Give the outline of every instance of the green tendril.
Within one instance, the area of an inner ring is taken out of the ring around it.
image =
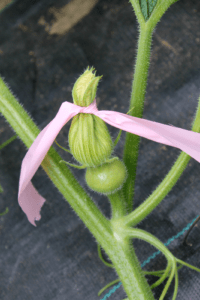
[[[161,277],[162,275],[165,271],[166,270],[161,270],[157,271],[143,271],[144,275],[151,276]]]
[[[172,281],[175,274],[176,268],[175,262],[174,264],[173,262],[172,269],[172,270],[168,280],[165,286],[159,299],[159,300],[163,300],[167,292]]]
[[[163,273],[163,274],[160,278],[160,279],[156,281],[152,286],[151,284],[151,289],[152,289],[158,286],[159,285],[167,278],[171,268],[171,263],[169,260],[168,263],[167,267]]]
[[[114,149],[119,141],[121,136],[122,130],[119,130],[119,131],[118,135],[113,144],[113,149]]]
[[[60,160],[59,164],[60,163],[64,163],[72,167],[79,169],[84,169],[88,167],[84,165],[81,166],[73,164],[70,163],[63,160]]]
[[[172,300],[176,300],[176,298],[178,291],[178,276],[177,267],[176,265],[175,276],[175,284],[173,296]]]
[[[98,296],[100,296],[106,289],[115,284],[118,282],[120,282],[120,279],[117,279],[113,281],[108,284],[98,292]]]
[[[105,265],[109,267],[114,268],[113,264],[109,263],[105,261],[102,255],[101,248],[100,244],[98,243],[97,245],[98,255],[101,260]]]
[[[70,153],[71,154],[72,154],[71,151],[65,148],[58,144],[58,143],[55,139],[54,141],[56,144],[58,146],[65,151]]]
[[[17,135],[15,135],[13,136],[7,140],[2,144],[0,146],[0,150],[1,150],[6,146],[16,139],[17,137]]]
[[[194,271],[200,272],[200,269],[196,267],[181,260],[176,258],[176,260],[179,264],[184,265],[190,268],[191,269],[196,270]]]

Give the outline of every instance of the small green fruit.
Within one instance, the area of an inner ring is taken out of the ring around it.
[[[85,179],[88,186],[93,190],[99,193],[107,195],[115,192],[121,188],[126,179],[127,175],[126,167],[125,167],[124,163],[119,160],[115,160],[109,163],[105,163],[100,166],[96,167],[87,168],[85,176]]]

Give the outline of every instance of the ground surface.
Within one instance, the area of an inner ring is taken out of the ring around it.
[[[41,130],[54,117],[62,102],[66,100],[72,102],[71,90],[75,81],[88,65],[96,67],[97,75],[103,75],[98,91],[98,109],[115,110],[124,113],[128,112],[132,73],[136,51],[138,28],[130,3],[126,0],[33,0],[16,0],[0,14],[0,73]],[[103,264],[98,257],[95,240],[53,185],[40,167],[32,182],[47,200],[41,212],[42,216],[35,229],[29,222],[17,202],[18,184],[20,168],[26,149],[20,140],[16,140],[0,152],[0,182],[4,189],[4,193],[0,195],[0,213],[9,207],[9,213],[0,218],[0,300],[64,300],[68,299],[79,300],[89,300],[102,299],[106,292],[100,298],[96,295],[104,285],[117,278],[115,272]],[[154,34],[148,85],[144,114],[144,118],[190,130],[194,115],[200,90],[200,1],[180,0],[169,9],[157,27]],[[192,159],[175,187],[151,215],[138,226],[152,233],[164,242],[181,232],[200,212],[200,186],[199,181],[200,165]],[[135,207],[145,200],[160,182],[173,164],[180,151],[145,139],[141,139],[137,176],[135,199]],[[168,246],[176,256],[200,268],[200,224],[191,233],[189,241],[193,246],[182,246],[183,233]],[[179,289],[177,300],[195,300],[200,298],[200,274],[184,267],[179,273]],[[144,243],[135,240],[136,251],[142,264],[156,250]],[[14,134],[4,119],[0,116],[0,144]],[[106,199],[87,190],[105,214],[109,216],[109,205]],[[165,263],[163,256],[158,255],[144,266],[148,270],[163,268]],[[58,136],[58,142],[67,147],[68,123]],[[119,300],[126,297],[121,286],[108,299]],[[124,132],[115,152],[118,156],[123,157]],[[75,176],[85,188],[84,171],[73,170]],[[63,158],[72,162],[71,156],[58,149]],[[119,131],[109,126],[113,139]],[[155,292],[155,298],[159,299],[160,291],[159,287]],[[173,288],[165,298],[171,300]]]

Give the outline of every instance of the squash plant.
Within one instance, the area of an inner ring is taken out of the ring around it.
[[[69,133],[69,142],[70,150],[64,149],[71,153],[80,165],[73,165],[63,161],[53,147],[49,148],[53,141],[47,141],[49,145],[43,154],[39,145],[50,124],[41,133],[31,118],[15,98],[4,81],[0,78],[0,111],[26,146],[33,149],[26,158],[26,170],[29,162],[34,161],[34,151],[41,158],[37,163],[41,165],[55,185],[76,212],[93,235],[97,241],[99,254],[101,258],[100,248],[104,249],[113,264],[109,264],[103,260],[105,264],[115,269],[123,285],[128,300],[154,300],[152,289],[167,280],[159,300],[163,300],[171,283],[175,279],[173,298],[175,300],[178,290],[178,271],[181,267],[186,266],[199,272],[199,269],[186,263],[173,255],[160,240],[146,231],[136,228],[137,224],[143,220],[164,198],[175,184],[190,160],[190,154],[182,152],[165,178],[152,194],[136,209],[132,208],[139,144],[139,135],[127,132],[125,140],[123,162],[117,157],[112,157],[112,152],[120,138],[121,130],[116,140],[112,141],[108,130],[104,121],[96,116],[97,110],[91,111],[100,77],[93,74],[94,68],[88,68],[76,82],[72,91],[73,105],[66,104],[71,111],[76,108]],[[176,0],[130,0],[139,24],[139,36],[136,62],[133,79],[130,107],[126,120],[134,120],[130,117],[142,118],[150,59],[150,52],[153,32],[161,17]],[[39,211],[45,200],[34,190],[30,181],[38,166],[34,163],[32,173],[22,173],[20,178],[19,203],[33,225],[35,225],[34,221],[40,218]],[[142,270],[132,244],[134,238],[146,241],[163,253],[167,261],[166,269],[154,272],[146,272]],[[112,213],[111,219],[106,218],[79,184],[67,166],[67,164],[80,169],[86,168],[85,179],[91,189],[106,196],[110,202]],[[199,138],[199,134],[193,132],[200,132],[200,98],[199,100],[195,118],[190,135]],[[30,193],[39,199],[34,208],[34,202],[28,203],[25,193],[28,186]],[[151,286],[146,282],[145,274],[158,276],[158,280]],[[22,164],[22,171],[25,164],[24,160]],[[54,136],[49,138],[54,140]]]

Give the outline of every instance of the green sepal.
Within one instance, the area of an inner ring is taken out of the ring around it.
[[[69,163],[69,162],[62,160],[58,163],[64,163],[72,167],[79,169],[84,169],[87,167],[83,165],[81,166]]]
[[[65,151],[71,154],[72,154],[71,151],[63,147],[59,144],[58,143],[56,140],[56,138],[54,141],[58,147],[59,147]]]

